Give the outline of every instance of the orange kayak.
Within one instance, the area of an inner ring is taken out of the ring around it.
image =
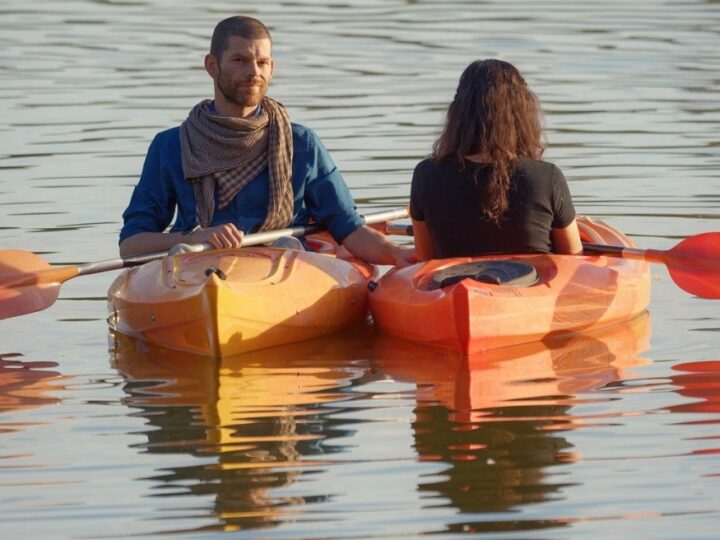
[[[388,334],[417,342],[470,354],[481,351],[601,328],[632,319],[647,309],[650,299],[650,272],[647,262],[604,256],[578,256],[547,254],[520,254],[432,260],[389,272],[379,279],[370,295],[370,307],[376,326]],[[580,217],[578,221],[583,241],[601,244],[634,247],[632,240],[603,222]]]
[[[109,323],[114,330],[164,347],[217,358],[222,358],[245,352],[308,339],[330,333],[364,319],[368,313],[367,284],[376,275],[373,267],[359,262],[340,259],[334,255],[336,247],[325,234],[309,238],[309,245],[320,252],[299,251],[265,247],[219,250],[170,256],[123,271],[113,283],[108,292]]]

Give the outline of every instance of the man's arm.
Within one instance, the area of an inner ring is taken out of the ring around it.
[[[119,253],[122,258],[142,254],[168,250],[175,245],[183,242],[187,243],[181,232],[171,233],[143,232],[129,237],[123,240],[119,246]]]
[[[380,233],[366,226],[361,226],[351,233],[343,240],[342,245],[355,256],[365,261],[373,264],[396,265],[402,267],[418,261],[413,248],[404,248],[394,243]]]
[[[294,166],[305,173],[304,200],[310,215],[315,221],[324,225],[333,237],[337,241],[354,256],[373,264],[406,265],[414,261],[414,250],[400,247],[378,232],[362,225],[362,220],[356,211],[353,197],[340,172],[319,137],[308,127],[294,125],[294,137],[295,141]],[[295,179],[302,177],[296,174]]]
[[[163,232],[169,225],[176,210],[177,198],[173,185],[173,177],[182,175],[180,164],[180,144],[177,130],[167,130],[155,136],[148,149],[138,183],[133,190],[129,203],[123,214],[123,226],[120,232],[119,253],[124,257],[166,250],[176,244],[184,241],[180,232],[170,233]],[[177,167],[172,166],[177,163]]]
[[[159,251],[164,251],[179,243],[193,244],[204,243],[209,243],[219,249],[226,248],[237,248],[241,247],[244,235],[243,231],[236,228],[234,224],[224,224],[204,229],[197,229],[187,234],[179,232],[170,233],[144,232],[136,234],[127,238],[120,243],[120,256],[124,257]]]

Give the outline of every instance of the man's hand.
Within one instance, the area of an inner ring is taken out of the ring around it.
[[[205,229],[198,229],[189,234],[184,235],[179,232],[168,233],[160,232],[142,232],[127,238],[120,244],[120,257],[126,257],[170,249],[177,244],[190,244],[209,243],[217,249],[228,248],[240,248],[245,234],[232,224],[225,224]]]
[[[231,248],[239,248],[242,244],[244,236],[244,232],[238,229],[234,224],[229,223],[204,229],[200,229],[193,231],[191,237],[192,243],[202,243],[206,242],[212,244],[216,249]]]
[[[361,226],[343,240],[343,246],[355,256],[369,263],[376,264],[406,266],[417,261],[414,248],[404,248],[396,244],[373,228],[366,226]]]
[[[417,254],[415,248],[411,247],[399,247],[394,251],[395,261],[395,265],[400,268],[414,264],[421,261]]]

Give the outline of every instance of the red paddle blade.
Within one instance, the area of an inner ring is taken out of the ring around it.
[[[32,253],[20,250],[1,250],[0,255],[0,319],[17,316],[45,309],[54,303],[58,295],[60,288],[60,282],[42,282],[41,276],[52,268],[46,261]]]
[[[689,237],[681,242],[668,252],[668,256],[666,260],[670,276],[677,285],[687,291],[699,297],[711,299],[720,299],[720,232],[708,232]]]

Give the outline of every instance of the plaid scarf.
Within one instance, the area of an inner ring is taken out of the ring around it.
[[[294,196],[291,182],[293,150],[290,120],[284,105],[265,96],[261,104],[261,114],[248,118],[237,118],[221,116],[211,110],[211,100],[204,100],[193,108],[180,130],[182,165],[185,179],[192,184],[196,201],[196,220],[202,228],[208,227],[212,221],[215,208],[215,189],[218,189],[218,207],[222,209],[265,168],[269,168],[269,199],[266,217],[259,230],[263,231],[287,227],[292,219],[294,204]]]

